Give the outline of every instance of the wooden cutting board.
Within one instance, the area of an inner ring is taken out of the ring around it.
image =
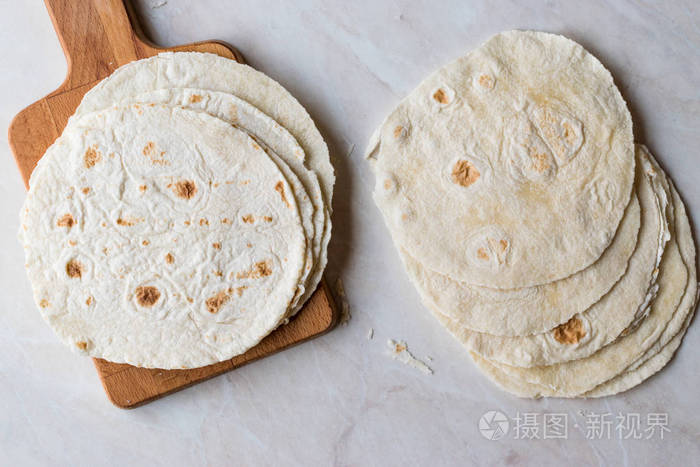
[[[214,53],[244,63],[241,55],[229,45],[219,41],[208,41],[168,48],[159,48],[144,39],[129,3],[122,0],[44,0],[68,62],[68,72],[65,80],[57,90],[21,111],[13,120],[8,131],[9,144],[13,152],[22,177],[27,188],[30,174],[45,151],[60,134],[85,93],[92,87],[120,66],[135,60],[149,57],[165,51],[193,51]],[[301,311],[287,324],[279,328],[246,353],[227,361],[205,367],[189,370],[169,370],[147,369],[93,359],[99,376],[110,401],[120,408],[132,408],[231,370],[327,332],[336,324],[337,316],[327,285],[324,280]]]

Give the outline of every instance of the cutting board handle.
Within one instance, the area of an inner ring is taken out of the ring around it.
[[[8,130],[8,140],[26,185],[36,163],[49,146],[59,135],[84,94],[100,80],[109,75],[120,66],[135,60],[153,56],[164,51],[183,51],[211,53],[243,62],[242,57],[228,44],[218,41],[207,41],[188,44],[163,49],[149,42],[141,36],[141,32],[128,0],[44,0],[68,63],[68,70],[65,80],[55,91],[24,109],[13,119]]]
[[[119,66],[138,58],[135,47],[116,47],[114,45],[133,44],[135,33],[123,0],[44,0],[68,62],[68,73],[67,80],[72,88],[93,82],[107,75]]]

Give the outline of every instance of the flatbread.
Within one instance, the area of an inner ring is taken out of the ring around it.
[[[67,345],[83,354],[142,367],[193,368],[225,360],[254,346],[282,321],[295,294],[305,260],[306,241],[292,188],[269,156],[247,134],[218,119],[203,113],[165,106],[136,104],[99,111],[74,120],[39,162],[30,179],[30,189],[23,209],[21,238],[26,249],[26,263],[35,298],[45,320]]]
[[[477,49],[430,75],[387,117],[369,154],[376,177],[374,196],[396,244],[430,270],[470,284],[505,289],[528,287],[558,280],[584,269],[598,259],[612,240],[631,196],[635,168],[631,116],[610,74],[598,60],[574,42],[558,35],[527,31],[512,31],[498,34]]]
[[[695,247],[685,207],[677,191],[668,179],[673,204],[677,214],[680,218],[677,233],[682,254],[689,273],[689,295],[695,290],[695,298],[685,319],[681,322],[680,315],[672,320],[654,345],[649,348],[640,358],[627,368],[625,372],[609,381],[598,386],[584,395],[588,397],[601,397],[618,393],[632,388],[662,369],[672,358],[682,341],[686,331],[693,318],[698,301],[698,291]],[[657,164],[657,170],[660,170]]]
[[[117,69],[114,73],[87,92],[75,113],[76,117],[89,112],[110,107],[113,103],[128,100],[143,93],[162,89],[189,88],[216,91],[232,94],[252,105],[271,118],[294,137],[304,151],[305,166],[316,174],[320,185],[325,214],[320,253],[316,261],[316,268],[309,283],[318,282],[327,263],[327,247],[331,233],[332,194],[335,177],[327,146],[313,121],[304,108],[290,93],[274,80],[248,66],[213,54],[192,52],[168,52],[146,59],[132,62]],[[302,304],[316,289],[308,286],[304,296],[299,300]],[[309,191],[310,196],[314,196],[313,191]]]
[[[270,77],[246,65],[214,54],[194,52],[165,52],[150,58],[132,62],[121,67],[86,93],[74,116],[110,107],[114,104],[145,92],[161,89],[180,88],[200,89],[230,93],[246,101],[273,119],[293,135],[305,152],[307,167],[318,175],[327,207],[331,211],[333,188],[335,177],[327,146],[307,111],[288,91]]]
[[[695,308],[698,288],[695,261],[695,249],[687,216],[679,197],[673,196],[675,230],[666,248],[670,254],[668,264],[660,266],[658,295],[652,304],[649,314],[634,330],[587,358],[556,365],[524,369],[490,362],[474,353],[469,352],[477,366],[495,382],[506,390],[522,397],[575,397],[587,392],[623,373],[643,361],[648,352],[660,352],[681,330],[686,320]],[[620,384],[619,389],[624,389],[626,384]]]
[[[547,332],[593,305],[615,285],[627,270],[630,259],[636,248],[641,216],[638,198],[633,195],[613,241],[596,262],[579,272],[558,281],[531,287],[516,289],[495,289],[470,285],[463,282],[452,280],[448,276],[428,270],[402,249],[400,253],[409,276],[427,307],[444,315],[446,319],[455,321],[454,326],[464,327],[469,330],[499,336],[524,336]]]
[[[681,344],[688,327],[694,315],[694,311],[691,311],[681,329],[671,340],[656,353],[650,356],[633,369],[628,370],[612,379],[602,384],[590,391],[583,394],[583,397],[597,398],[614,395],[628,390],[638,385],[664,368],[670,361]]]
[[[586,310],[575,315],[565,323],[544,333],[527,336],[504,337],[473,331],[467,328],[455,313],[449,314],[433,307],[436,316],[465,347],[489,360],[514,366],[527,367],[549,365],[587,357],[612,342],[626,330],[632,327],[644,317],[658,290],[657,278],[666,244],[670,237],[666,219],[667,195],[661,180],[664,176],[654,172],[648,156],[640,146],[637,175],[637,196],[640,201],[643,221],[637,246],[625,274],[608,293]],[[580,282],[579,287],[585,287],[586,282]]]
[[[301,215],[306,237],[311,240],[311,247],[298,293],[290,308],[290,316],[296,312],[316,288],[324,270],[316,265],[317,260],[321,255],[324,232],[326,224],[326,212],[319,183],[315,173],[304,166],[305,153],[294,137],[276,122],[253,106],[232,94],[198,89],[172,88],[153,91],[127,98],[129,102],[154,103],[181,106],[188,109],[203,111],[227,122],[248,133],[261,145],[275,162],[293,187]]]

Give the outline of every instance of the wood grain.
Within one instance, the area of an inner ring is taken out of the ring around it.
[[[219,41],[206,41],[168,48],[160,48],[144,39],[129,3],[121,0],[44,0],[68,62],[68,73],[63,83],[52,93],[27,107],[15,116],[8,130],[8,139],[25,186],[29,188],[29,178],[37,162],[60,134],[85,93],[120,66],[135,60],[149,57],[164,51],[193,51],[214,53],[243,63],[241,55],[229,45]],[[301,311],[287,324],[279,328],[246,353],[230,360],[205,367],[188,370],[170,370],[146,369],[94,359],[95,366],[110,401],[120,408],[132,408],[231,370],[327,332],[335,325],[337,315],[327,286],[323,280],[318,288]]]

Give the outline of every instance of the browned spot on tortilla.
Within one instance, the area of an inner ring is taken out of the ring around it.
[[[66,272],[69,277],[74,278],[81,278],[83,270],[83,266],[79,261],[72,259],[66,263]]]
[[[140,286],[135,289],[135,294],[138,302],[140,306],[147,307],[151,307],[157,302],[161,295],[160,291],[156,287],[152,286]]]
[[[434,92],[433,96],[433,99],[441,104],[447,104],[449,103],[449,99],[447,94],[443,89],[439,89]]]
[[[124,219],[120,217],[120,218],[117,219],[116,223],[121,226],[131,226],[135,225],[138,221],[139,220],[133,219]]]
[[[270,216],[264,216],[263,218],[265,222],[272,222],[273,218]]]
[[[247,246],[249,248],[253,247],[252,246],[252,244],[251,243],[247,243],[246,247]]]
[[[72,228],[75,224],[76,222],[72,215],[70,213],[66,213],[58,219],[57,224],[57,226],[62,227],[67,227],[68,229]]]
[[[451,175],[454,183],[464,187],[467,187],[476,182],[480,176],[479,170],[470,162],[466,160],[458,160],[453,167]]]
[[[102,159],[101,152],[97,151],[96,146],[92,146],[85,151],[84,158],[84,164],[87,169],[91,168]]]
[[[209,225],[209,223],[207,219],[203,218],[201,220],[200,218],[199,224],[200,226]]]
[[[499,264],[503,264],[505,262],[507,250],[509,245],[508,241],[504,239],[497,240],[489,237],[487,240],[491,250],[495,254]]]
[[[153,156],[155,153],[155,143],[153,142],[148,142],[144,147],[142,151],[142,155],[149,157]]]
[[[404,345],[396,342],[394,350],[397,354],[402,352],[406,350],[408,348]]]
[[[252,214],[248,214],[244,216],[242,216],[242,221],[245,223],[251,224],[254,223],[254,218]]]
[[[214,275],[218,277],[223,277],[223,272],[220,270],[216,270],[215,272],[214,270]]]
[[[145,185],[141,185],[140,184],[139,189],[141,192],[145,192],[147,190],[147,186]]]
[[[40,299],[39,306],[42,308],[46,308],[50,305],[49,304],[48,300],[44,299],[42,299],[41,301]]]
[[[532,168],[536,171],[540,173],[544,172],[551,167],[547,160],[547,154],[543,153],[534,152],[531,156],[532,160]]]
[[[150,141],[144,147],[142,151],[143,155],[149,158],[152,164],[157,165],[168,165],[171,163],[167,160],[163,159],[165,151],[161,151],[159,153],[156,149],[156,146],[154,142]]]
[[[398,138],[404,135],[405,133],[405,129],[403,126],[399,125],[397,126],[396,126],[393,132],[393,134],[395,138]]]
[[[230,104],[228,107],[228,115],[227,113],[228,118],[232,121],[237,121],[238,117],[237,106],[234,104]]]
[[[486,260],[490,259],[489,258],[489,256],[487,253],[484,248],[479,248],[477,251],[477,255],[479,259]]]
[[[581,340],[586,334],[582,321],[578,317],[574,316],[567,322],[556,327],[553,332],[553,336],[559,343],[566,344],[575,344]]]
[[[185,199],[191,199],[196,194],[197,190],[196,186],[194,182],[190,180],[180,180],[173,185],[172,189],[175,194],[179,197]]]
[[[73,240],[69,240],[68,242],[70,246],[75,246],[77,245],[77,241]]]
[[[243,291],[249,287],[247,286],[240,286],[235,289],[237,294],[239,297],[242,296]]]
[[[92,304],[94,300],[92,296],[88,296],[85,303],[86,303],[86,305],[90,306]]]
[[[254,264],[250,270],[244,272],[240,272],[236,274],[236,279],[241,279],[245,278],[256,279],[268,276],[272,274],[272,270],[270,266],[267,261],[261,261]]]
[[[221,244],[218,242],[216,242],[212,244],[213,248],[217,249],[221,249]]]
[[[189,99],[190,103],[197,103],[201,101],[202,100],[202,96],[197,94],[192,94]]]
[[[185,220],[184,223],[184,224],[189,226],[191,223],[189,220]]]
[[[143,240],[142,243],[143,246],[146,246],[150,244],[150,241],[146,240]]]
[[[256,142],[252,142],[252,147],[256,150],[260,150],[261,148]]]
[[[245,180],[241,182],[240,185],[245,186],[243,185],[248,185],[250,182],[250,180]]]
[[[228,291],[222,290],[215,295],[207,299],[205,303],[208,311],[213,314],[217,313],[220,309],[230,298]]]
[[[485,88],[489,89],[493,88],[494,84],[494,81],[492,77],[488,75],[484,74],[483,74],[479,77],[478,81],[481,86]]]
[[[85,188],[81,188],[83,189],[81,190],[83,194],[88,194],[90,192],[90,188],[88,187],[83,187]]]
[[[392,185],[392,181],[388,179],[385,179],[383,183],[384,188],[388,190],[391,189]]]
[[[282,181],[278,181],[275,186],[275,190],[279,193],[281,197],[283,202],[286,204],[288,208],[292,208],[286,197],[285,191],[284,189],[284,185]]]
[[[166,263],[171,264],[174,262],[174,256],[170,252],[165,255],[165,259]]]
[[[224,224],[226,224],[230,223],[230,220],[228,218],[224,218],[220,221]]]
[[[576,139],[576,133],[574,129],[570,123],[565,121],[561,124],[564,128],[564,137],[567,142],[569,145],[573,145],[575,143]]]
[[[190,297],[188,297],[186,298],[189,303],[193,303],[194,300]]]
[[[86,350],[87,348],[87,342],[83,341],[79,341],[75,343],[76,347],[77,347],[82,350]]]

